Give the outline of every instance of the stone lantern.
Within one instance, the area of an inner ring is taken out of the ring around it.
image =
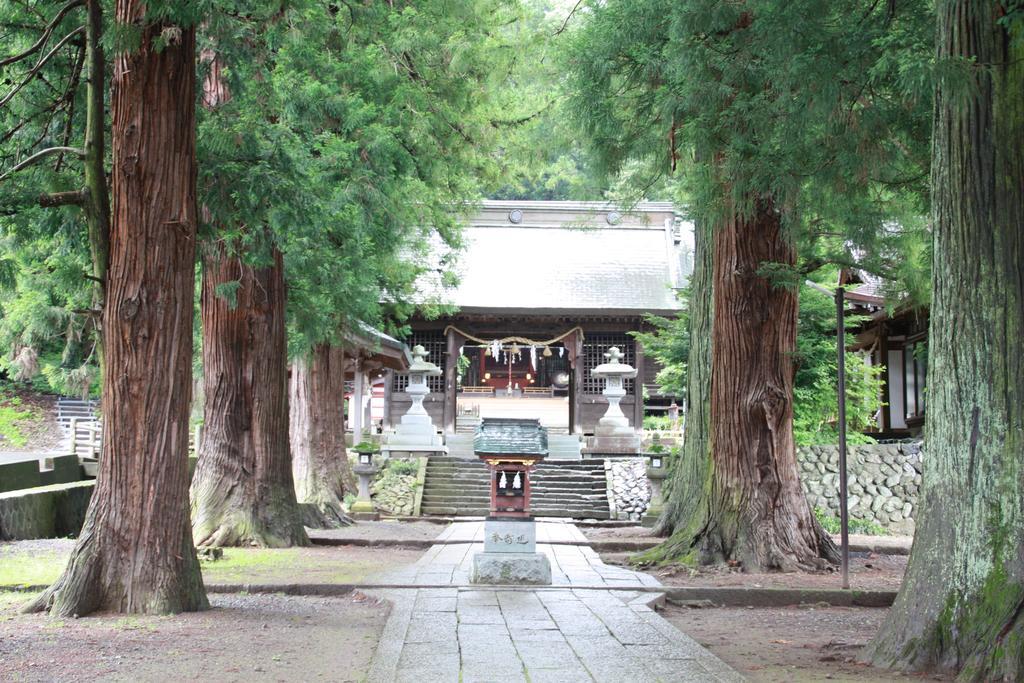
[[[586,451],[591,454],[598,455],[604,454],[615,455],[637,454],[640,449],[640,439],[635,428],[631,427],[628,419],[621,410],[620,401],[626,394],[623,384],[625,379],[636,378],[637,370],[631,366],[619,361],[623,356],[619,348],[613,346],[604,355],[609,361],[591,370],[592,376],[605,379],[605,387],[601,394],[608,400],[608,409],[596,426],[594,436],[588,438]]]
[[[647,475],[651,488],[651,499],[647,510],[641,520],[641,524],[646,527],[653,527],[657,522],[663,510],[664,504],[662,493],[664,480],[669,476],[669,458],[671,454],[662,450],[661,443],[656,443],[646,455],[647,459]]]
[[[360,444],[356,446],[357,462],[351,469],[357,475],[358,483],[358,494],[350,509],[351,514],[354,519],[362,521],[374,521],[380,518],[373,505],[370,490],[370,483],[372,479],[380,470],[380,466],[374,463],[374,455],[376,448],[365,448]]]
[[[413,361],[408,370],[409,379],[406,391],[412,401],[412,405],[400,421],[394,433],[388,436],[386,443],[382,446],[382,450],[393,455],[416,455],[445,454],[447,450],[423,405],[424,399],[430,392],[425,378],[442,375],[442,371],[438,366],[425,360],[427,353],[422,345],[416,345],[412,350]]]
[[[478,428],[474,440],[474,452],[487,465],[490,475],[490,512],[484,524],[485,538],[484,551],[474,554],[470,582],[482,584],[506,584],[551,585],[551,566],[546,555],[536,552],[536,524],[530,513],[530,475],[536,465],[548,455],[547,430],[535,419],[485,418]]]

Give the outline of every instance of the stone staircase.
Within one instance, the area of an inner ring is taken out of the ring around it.
[[[70,435],[70,427],[72,418],[76,418],[80,422],[93,422],[97,421],[96,409],[98,405],[98,401],[60,396],[57,402],[57,421],[66,435]]]
[[[534,516],[608,519],[609,511],[604,460],[576,460],[543,461],[531,476],[532,488],[531,510]],[[471,516],[487,515],[489,511],[489,479],[486,466],[475,458],[449,457],[431,457],[428,461],[421,510],[424,515]]]
[[[548,439],[549,454],[547,460],[581,460],[582,442],[578,436],[566,434],[553,434],[549,432]],[[473,433],[448,433],[445,439],[445,443],[448,448],[448,457],[473,460],[477,459],[473,449]]]

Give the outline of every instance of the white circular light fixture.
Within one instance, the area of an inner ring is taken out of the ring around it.
[[[515,209],[509,212],[508,217],[509,221],[514,224],[518,224],[522,222],[523,217],[523,213],[520,209]]]

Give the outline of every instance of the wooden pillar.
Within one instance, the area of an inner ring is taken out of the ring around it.
[[[349,406],[349,417],[351,422],[353,434],[353,444],[359,443],[365,426],[363,419],[363,397],[365,392],[364,381],[364,376],[361,359],[357,356],[353,358],[353,369],[354,387],[352,399]]]
[[[447,332],[447,341],[446,360],[444,374],[445,379],[444,390],[443,431],[450,434],[455,432],[457,406],[457,366],[460,346],[463,342],[463,337],[450,327]]]
[[[392,428],[391,414],[392,408],[392,402],[394,379],[394,369],[389,369],[385,372],[384,379],[384,396],[383,425],[385,430]]]
[[[570,389],[570,433],[582,433],[583,429],[582,420],[583,375],[584,360],[583,355],[583,337],[582,332],[577,331],[571,338],[566,340],[570,343],[568,350],[572,367]]]
[[[643,389],[644,385],[645,359],[641,342],[635,339],[633,341],[634,345],[635,367],[637,371],[637,376],[634,382],[634,406],[633,425],[634,429],[641,429],[643,421],[644,409]]]

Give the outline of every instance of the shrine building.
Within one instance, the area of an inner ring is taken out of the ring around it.
[[[624,361],[639,370],[637,380],[627,380],[621,407],[634,427],[641,426],[645,410],[666,410],[673,397],[662,395],[655,381],[659,368],[630,333],[650,328],[645,316],[676,316],[680,307],[676,294],[692,270],[693,243],[692,225],[679,220],[670,203],[641,203],[627,213],[603,202],[542,201],[484,201],[463,230],[464,249],[454,254],[437,254],[436,258],[453,262],[460,281],[454,288],[442,288],[440,273],[432,273],[418,284],[420,300],[446,303],[456,311],[437,319],[413,318],[407,346],[422,345],[443,373],[431,379],[424,406],[437,427],[447,433],[455,432],[459,417],[537,417],[553,433],[590,434],[608,405],[601,395],[602,383],[589,372],[606,360],[604,355],[612,345],[622,350]],[[404,390],[407,376],[391,372],[385,380],[383,427],[395,425],[412,404]]]

